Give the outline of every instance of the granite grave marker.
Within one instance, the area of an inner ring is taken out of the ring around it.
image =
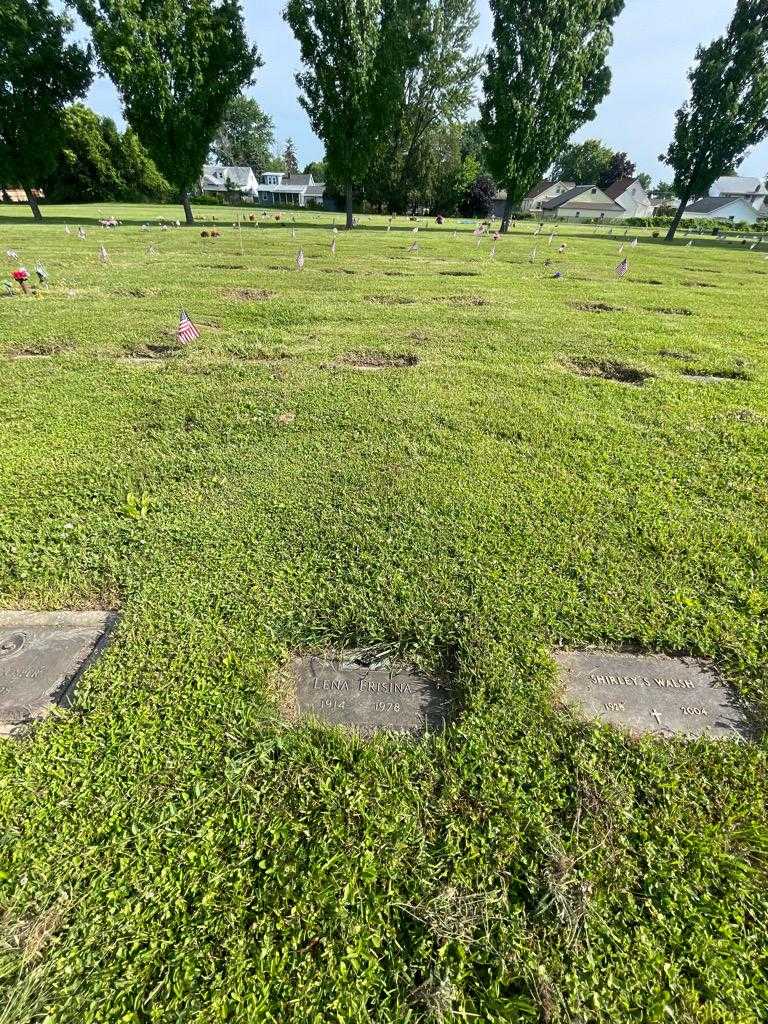
[[[648,733],[669,737],[677,735],[688,738],[707,737],[715,739],[749,738],[751,731],[746,714],[738,704],[735,694],[706,659],[626,652],[612,652],[596,650],[573,651],[557,651],[554,655],[563,689],[563,699],[588,717],[621,727],[636,735]]]
[[[58,612],[0,611],[0,735],[10,735],[20,726],[42,717],[54,706],[69,706],[75,686],[82,672],[102,648],[116,619],[115,613],[99,611]]]
[[[420,673],[409,667],[386,660],[377,660],[367,652],[351,650],[326,657],[310,656],[295,659],[292,666],[295,685],[296,714],[298,718],[312,716],[330,723],[350,727],[365,736],[381,731],[419,736],[426,731],[434,732],[441,729],[450,715],[450,692],[446,683]]]

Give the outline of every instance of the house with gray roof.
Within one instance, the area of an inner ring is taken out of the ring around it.
[[[710,189],[710,198],[721,198],[726,197],[743,199],[750,203],[760,214],[764,214],[768,208],[768,192],[762,179],[754,177],[730,176],[722,176],[715,181]]]
[[[752,224],[758,220],[758,212],[752,204],[745,198],[723,196],[725,197],[709,197],[703,198],[687,206],[682,216],[682,220],[710,219],[734,223],[744,222]]]
[[[229,192],[238,192],[245,196],[255,197],[257,194],[258,180],[250,166],[204,165],[200,183],[200,191],[204,194],[210,195],[225,194]]]
[[[622,206],[612,199],[599,187],[591,185],[577,185],[563,193],[542,203],[541,210],[545,217],[569,219],[618,219],[628,215]]]
[[[322,206],[326,184],[315,182],[311,174],[301,174],[289,175],[283,172],[266,171],[262,174],[257,186],[259,203],[266,205],[293,205],[301,207],[312,206]]]

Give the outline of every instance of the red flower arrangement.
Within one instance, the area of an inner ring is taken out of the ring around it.
[[[13,271],[11,275],[14,280],[18,283],[20,288],[24,294],[29,294],[27,283],[29,279],[29,272],[23,267]]]

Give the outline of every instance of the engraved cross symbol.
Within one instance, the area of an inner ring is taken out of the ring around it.
[[[660,724],[660,716],[657,710],[658,709],[652,708],[650,713],[654,716],[657,722],[657,724]]]

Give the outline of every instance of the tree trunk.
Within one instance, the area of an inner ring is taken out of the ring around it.
[[[500,233],[505,235],[508,231],[512,212],[512,201],[509,195],[506,201],[500,228]]]
[[[182,193],[181,199],[185,215],[185,219],[186,225],[191,226],[195,223],[190,201],[189,195],[186,191]]]
[[[690,198],[690,194],[683,197],[670,225],[666,238],[666,241],[670,242],[674,240],[676,232],[678,228],[687,205]]]
[[[350,230],[354,227],[353,204],[353,186],[350,180],[346,184],[346,229]]]
[[[39,223],[43,220],[37,197],[33,194],[33,190],[31,188],[25,187],[25,191],[27,196],[28,201],[34,220]]]

